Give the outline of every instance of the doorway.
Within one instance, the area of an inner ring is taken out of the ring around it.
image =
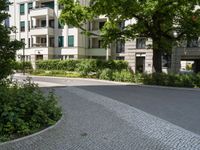
[[[43,55],[36,55],[36,60],[43,60]]]
[[[143,57],[137,57],[136,55],[136,72],[140,73],[144,73],[145,71],[145,57],[141,56]]]

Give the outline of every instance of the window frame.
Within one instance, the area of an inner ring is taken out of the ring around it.
[[[74,35],[70,35],[68,36],[68,47],[74,47]],[[71,45],[71,41],[70,40],[72,38],[72,41],[73,41]],[[72,38],[73,37],[73,38]]]
[[[20,32],[25,32],[25,25],[25,21],[20,21]],[[22,22],[23,24],[24,26],[22,26]]]
[[[25,13],[25,4],[23,3],[24,4],[20,4],[20,15],[24,15]]]

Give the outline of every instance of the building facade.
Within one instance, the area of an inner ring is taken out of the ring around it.
[[[9,8],[9,12],[11,16],[7,22],[8,26],[16,26],[16,31],[11,34],[11,39],[15,39],[23,41],[25,44],[25,48],[17,51],[16,59],[19,61],[25,59],[25,61],[31,61],[34,67],[37,60],[60,59],[80,59],[84,58],[103,59],[111,59],[126,60],[134,72],[142,72],[153,73],[153,54],[152,49],[148,49],[148,45],[152,44],[152,40],[144,38],[138,38],[133,41],[126,41],[125,43],[119,42],[115,42],[107,49],[103,48],[102,46],[100,37],[96,36],[92,36],[88,37],[86,35],[82,34],[80,29],[72,27],[71,25],[62,25],[59,20],[59,16],[61,12],[62,6],[58,5],[58,0],[9,0],[12,4]],[[101,15],[92,22],[91,22],[84,26],[92,32],[98,34],[103,26],[107,20],[107,18]],[[178,55],[178,54],[175,50],[172,55],[171,68],[175,73],[180,67],[180,62],[183,54]],[[169,65],[164,64],[169,64],[169,60],[164,60],[163,66],[165,70],[169,70]],[[128,20],[122,25],[126,25],[134,23],[134,20]],[[81,0],[82,5],[87,5],[85,0]],[[197,54],[200,55],[198,50]]]

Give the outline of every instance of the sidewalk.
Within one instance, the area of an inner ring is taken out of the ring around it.
[[[1,145],[0,146],[0,150],[162,150],[200,150],[200,136],[160,119],[127,105],[106,97],[73,87],[56,88],[56,92],[60,97],[60,102],[63,108],[63,118],[56,126],[40,134],[20,140]]]

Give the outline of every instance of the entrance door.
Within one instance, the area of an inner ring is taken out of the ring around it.
[[[143,73],[145,70],[145,57],[136,57],[136,72]]]
[[[43,55],[36,55],[36,60],[43,60]]]

